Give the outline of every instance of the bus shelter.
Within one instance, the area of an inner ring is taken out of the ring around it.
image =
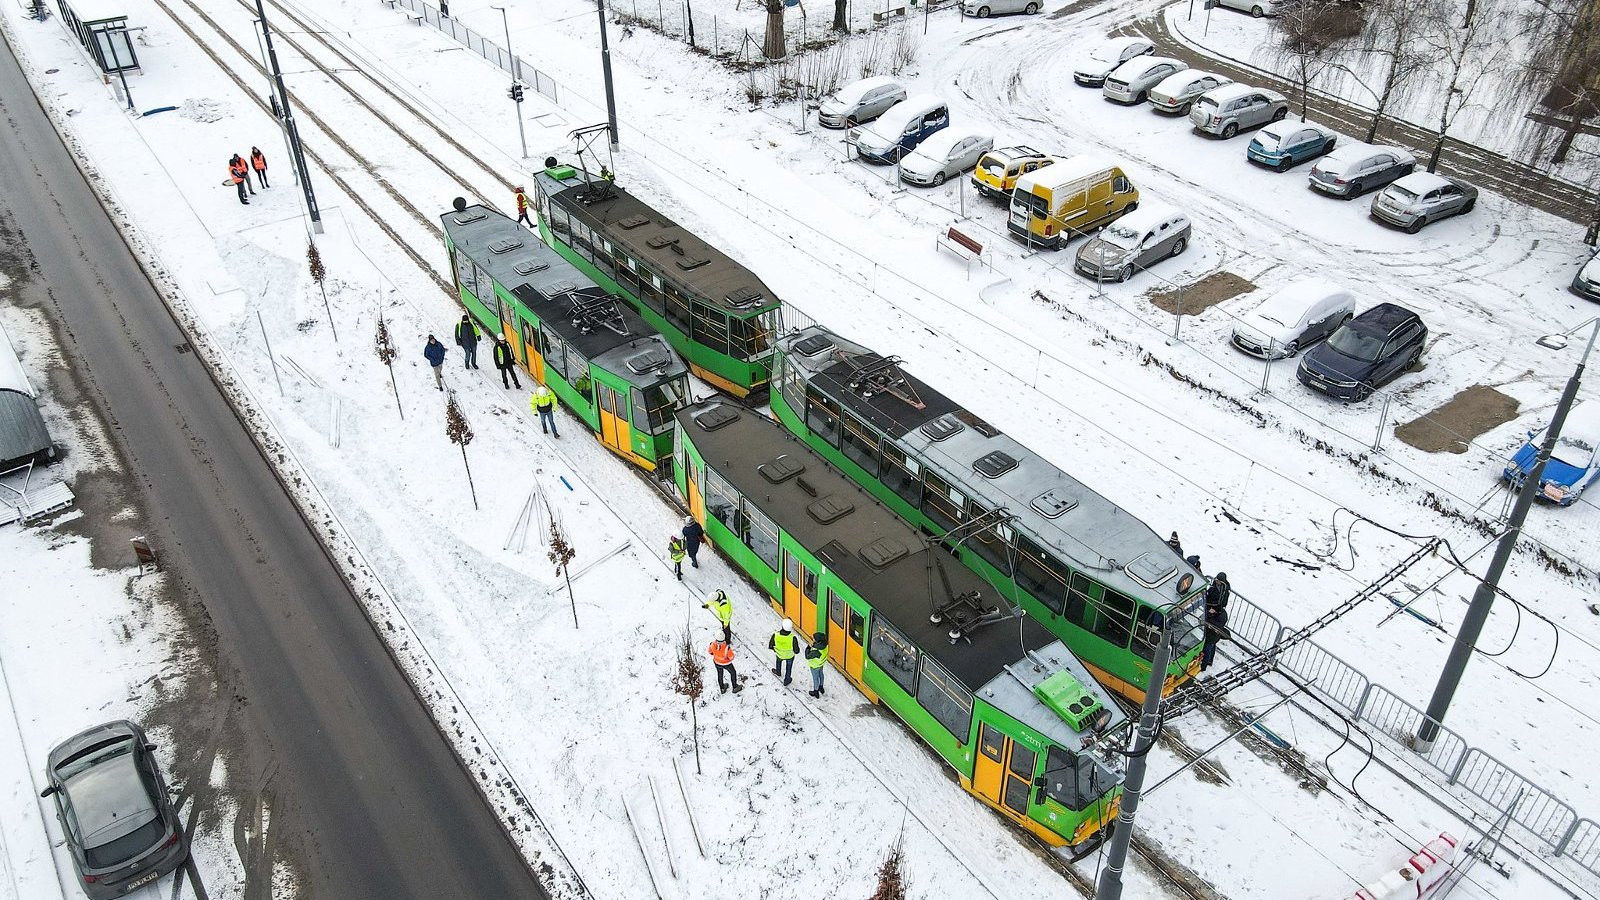
[[[127,25],[127,17],[119,0],[57,0],[62,20],[105,74],[125,73],[139,68]]]

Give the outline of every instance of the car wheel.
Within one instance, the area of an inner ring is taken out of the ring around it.
[[[1417,234],[1427,223],[1426,217],[1419,216],[1403,229],[1409,234]]]
[[[1292,157],[1285,156],[1275,166],[1276,171],[1280,173],[1286,172],[1292,168],[1295,163]]]
[[[1127,206],[1125,213],[1130,213],[1138,209],[1138,201],[1134,201]]]
[[[1260,5],[1256,5],[1251,8],[1251,13],[1254,18],[1262,18],[1265,14],[1264,10]]]
[[[1287,106],[1276,109],[1272,117],[1272,121],[1275,122],[1281,121],[1286,118],[1288,111]]]
[[[1030,2],[1026,5],[1024,10],[1025,14],[1030,15],[1035,14],[1039,9],[1039,4]]]
[[[1134,274],[1134,266],[1130,264],[1125,266],[1119,271],[1117,280],[1119,284],[1126,282],[1132,278]]]
[[[1298,340],[1294,340],[1285,345],[1283,349],[1284,353],[1284,358],[1291,358],[1295,356],[1299,353],[1300,348]]]
[[[1460,211],[1462,214],[1470,212],[1474,209],[1476,201],[1475,197],[1468,200],[1463,206]]]
[[[1176,257],[1187,249],[1187,239],[1179,237],[1174,243],[1170,256]]]
[[[937,187],[943,185],[947,179],[943,172],[937,172],[933,178],[933,186]]]
[[[1238,130],[1238,125],[1233,122],[1229,122],[1223,129],[1220,136],[1225,139],[1231,138],[1237,134]]]
[[[990,7],[986,6],[978,8],[977,15],[980,18],[988,18],[991,13]]]
[[[1408,371],[1415,370],[1418,366],[1420,362],[1420,356],[1423,349],[1419,346],[1412,354],[1404,369]]]
[[[1321,150],[1321,154],[1325,155],[1332,152],[1335,146],[1335,140],[1330,138],[1323,146]]]
[[[1351,183],[1349,190],[1343,198],[1347,200],[1352,200],[1364,193],[1364,187],[1360,181],[1356,181]]]
[[[1148,93],[1145,91],[1141,91],[1137,93],[1132,105],[1141,105],[1148,101]]]

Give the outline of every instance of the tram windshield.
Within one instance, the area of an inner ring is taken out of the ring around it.
[[[735,357],[749,361],[759,360],[772,352],[772,337],[777,328],[777,307],[742,319],[736,318],[730,319],[730,349]]]
[[[686,379],[680,378],[671,381],[661,382],[642,391],[642,404],[637,397],[635,406],[644,410],[645,430],[655,434],[664,434],[674,427],[674,412],[687,405],[687,386]]]
[[[1119,777],[1089,754],[1075,754],[1063,748],[1051,745],[1048,752],[1044,776],[1046,796],[1074,811],[1082,811],[1119,784]]]

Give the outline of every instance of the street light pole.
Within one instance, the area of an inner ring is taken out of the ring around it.
[[[619,135],[608,40],[608,29],[605,8],[605,0],[596,0],[600,23],[600,37],[604,88],[608,115],[610,146],[613,152],[619,149]]]
[[[1509,518],[1484,577],[1475,592],[1413,744],[1415,750],[1424,753],[1431,749],[1489,613],[1498,590],[1498,584],[1519,537],[1526,517],[1540,489],[1540,479],[1559,437],[1566,418],[1574,402],[1588,357],[1600,335],[1600,318],[1596,318],[1582,357],[1566,384],[1534,463],[1524,480]]]
[[[509,94],[514,104],[514,112],[518,128],[522,159],[528,155],[525,134],[525,128],[520,111],[520,105],[523,100],[520,78],[520,68],[519,61],[512,50],[506,7],[501,6],[490,7],[501,12],[506,42],[506,51],[509,59],[513,81]]]
[[[323,229],[320,212],[309,177],[309,173],[297,127],[293,117],[290,100],[272,42],[270,28],[264,12],[264,0],[256,0],[256,4],[263,40],[281,108],[282,121],[288,135],[292,161],[300,183],[307,206],[313,233],[322,234]]]

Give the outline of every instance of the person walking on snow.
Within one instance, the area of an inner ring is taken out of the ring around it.
[[[675,575],[678,581],[683,581],[682,564],[686,554],[683,539],[677,535],[673,535],[669,540],[668,552],[673,565]]]
[[[1214,605],[1208,600],[1206,607],[1201,664],[1201,671],[1208,670],[1213,661],[1217,643],[1232,636],[1227,627],[1228,615],[1221,605]]]
[[[727,693],[730,685],[725,681],[725,675],[732,683],[732,689],[735,694],[743,689],[733,663],[734,651],[729,642],[723,638],[712,642],[709,646],[708,650],[716,669],[720,692]]]
[[[229,162],[229,178],[223,183],[231,184],[237,188],[240,203],[247,206],[249,202],[246,195],[246,174],[238,157],[234,156]]]
[[[731,642],[731,626],[732,606],[731,601],[725,591],[719,590],[702,604],[703,608],[711,610],[717,618],[723,629],[723,642]]]
[[[429,363],[436,381],[436,385],[440,391],[443,391],[442,378],[442,368],[446,355],[446,348],[430,333],[424,348],[423,354]]]
[[[479,368],[476,359],[480,334],[468,315],[464,314],[461,320],[455,327],[455,341],[463,350],[465,358],[465,367],[471,369]]]
[[[704,536],[703,527],[691,516],[687,516],[685,520],[682,534],[687,554],[693,568],[698,568],[697,554]]]
[[[492,351],[494,365],[501,375],[504,388],[508,389],[514,386],[520,390],[520,382],[515,370],[516,361],[513,349],[502,334],[496,337]]]
[[[792,630],[793,626],[792,620],[786,618],[782,621],[780,631],[773,634],[769,641],[769,648],[775,655],[773,674],[782,676],[784,685],[790,685],[792,678],[793,661],[798,652],[799,640]]]
[[[827,636],[821,632],[813,633],[811,645],[803,652],[806,664],[810,671],[813,686],[808,695],[814,698],[820,698],[824,692],[823,668],[827,659]]]
[[[1219,572],[1208,587],[1206,595],[1206,602],[1207,606],[1216,605],[1224,610],[1231,596],[1231,585],[1225,572]]]
[[[263,152],[257,147],[252,147],[250,162],[261,187],[265,189],[269,187],[267,176],[267,163]]]
[[[517,213],[517,222],[520,224],[526,224],[531,228],[532,224],[527,211],[528,207],[528,201],[524,187],[518,185],[515,189],[515,198]]]
[[[557,404],[557,398],[545,385],[539,385],[535,390],[530,400],[530,404],[539,417],[542,431],[548,434],[553,433],[555,437],[559,439],[559,433],[554,415]]]
[[[255,195],[255,189],[249,178],[249,166],[245,159],[237,154],[235,154],[232,161],[237,167],[239,176],[242,178],[251,195]]]

